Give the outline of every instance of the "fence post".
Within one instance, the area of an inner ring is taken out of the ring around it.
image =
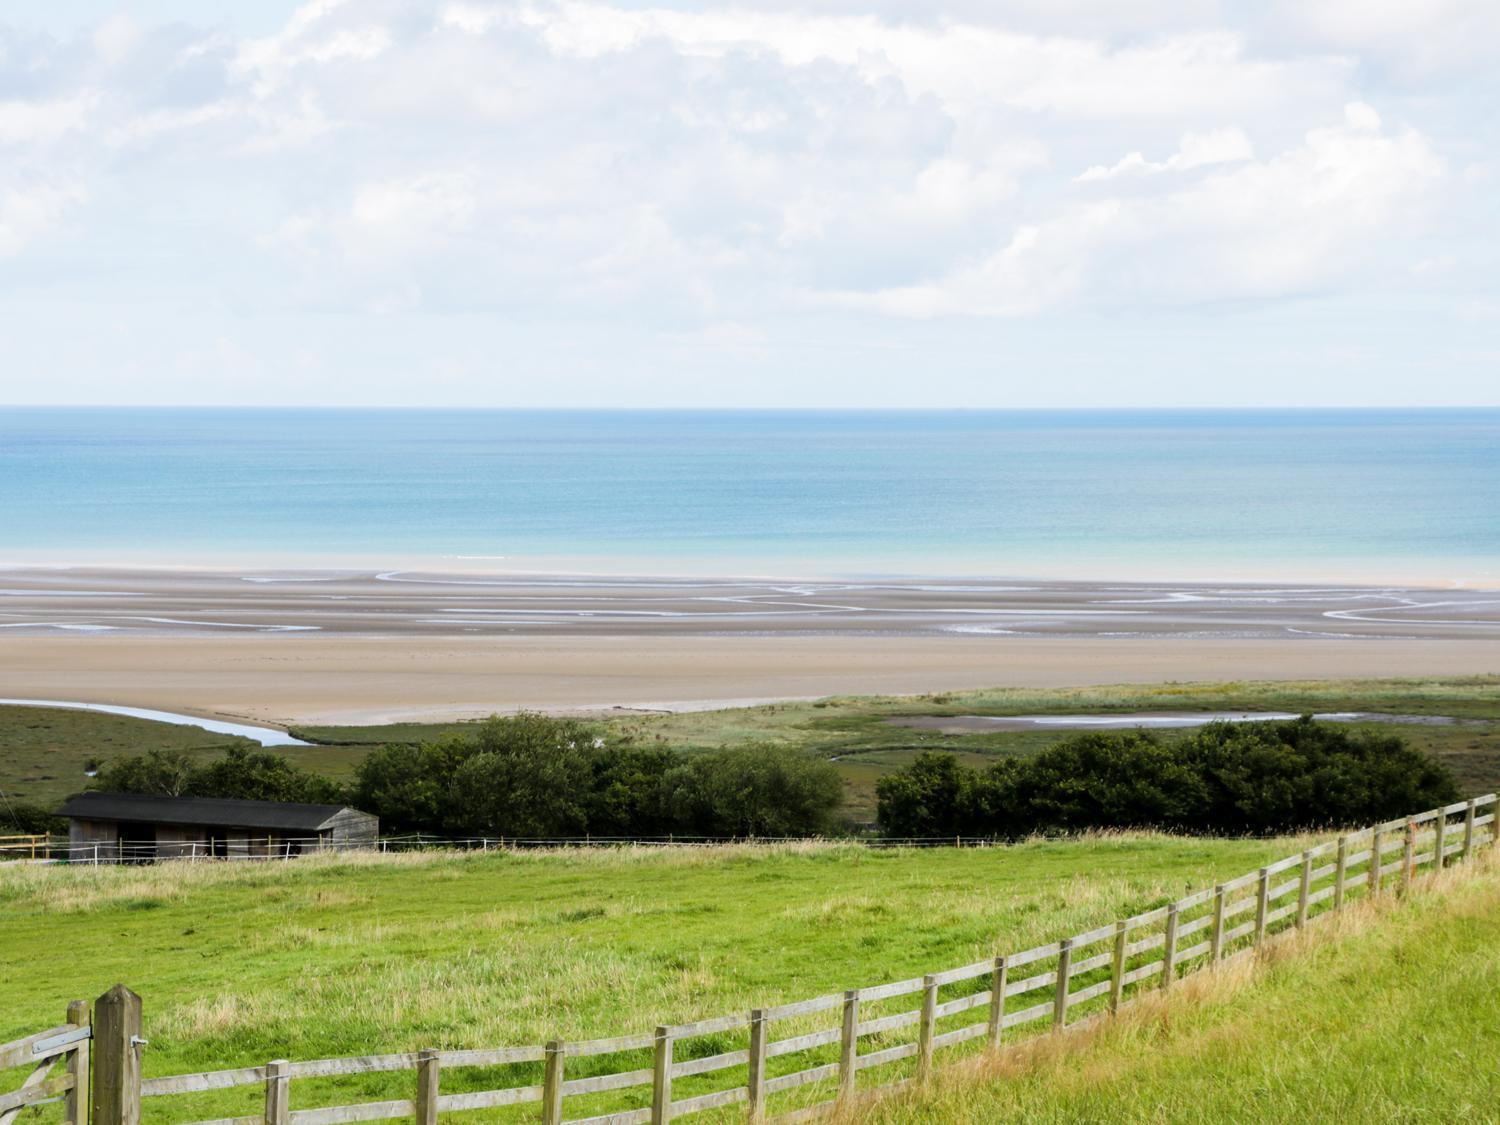
[[[73,1045],[66,1059],[66,1072],[74,1083],[64,1096],[64,1125],[85,1125],[87,1118],[83,1100],[89,1079],[89,1039],[84,1039]],[[84,1000],[74,1000],[67,1007],[66,1022],[81,1027],[88,1027],[91,1020],[89,1006]]]
[[[419,1052],[417,1066],[417,1086],[415,1104],[415,1115],[416,1125],[436,1125],[440,1077],[440,1064],[438,1051],[431,1049],[424,1049]]]
[[[1500,799],[1491,804],[1492,812],[1490,826],[1491,844],[1500,844]]]
[[[839,1062],[838,1098],[846,1100],[854,1095],[857,1079],[858,1029],[860,1006],[860,995],[857,989],[844,992]]]
[[[1120,920],[1116,924],[1115,942],[1114,946],[1109,1007],[1112,1013],[1118,1011],[1123,993],[1128,930],[1128,921]]]
[[[1382,832],[1379,826],[1372,828],[1371,853],[1368,872],[1369,886],[1369,894],[1372,898],[1381,892],[1383,859],[1381,850],[1382,844]]]
[[[1053,1023],[1055,1030],[1066,1027],[1071,971],[1073,939],[1065,939],[1060,942],[1059,958],[1056,975],[1056,988],[1054,1004]]]
[[[564,1040],[550,1040],[545,1045],[544,1081],[542,1105],[542,1125],[560,1125],[563,1119],[563,1088],[566,1053]]]
[[[1447,814],[1440,810],[1434,824],[1435,826],[1434,870],[1440,872],[1445,867],[1445,854],[1447,819]]]
[[[924,977],[923,994],[918,1041],[917,1072],[919,1081],[925,1081],[930,1077],[933,1058],[938,985],[932,974]]]
[[[1213,917],[1210,936],[1210,963],[1216,965],[1222,960],[1224,924],[1226,903],[1226,892],[1223,885],[1216,885],[1214,895]]]
[[[95,1001],[93,1024],[94,1028],[93,1077],[91,1088],[92,1125],[139,1125],[141,1080],[139,1050],[144,1043],[140,1036],[142,1008],[140,997],[122,984],[117,984]]]
[[[1302,853],[1297,908],[1295,916],[1295,925],[1299,928],[1305,925],[1308,913],[1312,865],[1314,860],[1313,853],[1309,850]]]
[[[269,1061],[265,1068],[265,1100],[264,1119],[265,1125],[287,1125],[289,1118],[290,1075],[286,1072],[290,1064],[287,1059]]]
[[[1416,823],[1414,819],[1408,819],[1405,832],[1401,879],[1401,888],[1404,893],[1409,890],[1414,873],[1415,863],[1415,849]]]
[[[1169,989],[1175,979],[1177,939],[1177,933],[1179,921],[1179,907],[1177,903],[1168,905],[1167,912],[1162,975],[1162,989]]]
[[[1463,845],[1462,855],[1467,862],[1473,850],[1474,827],[1475,828],[1476,803],[1475,799],[1469,799],[1466,805],[1465,813]]]
[[[1006,957],[1001,956],[996,959],[992,976],[991,999],[988,1024],[988,1043],[991,1048],[999,1047],[1003,1035],[1008,972]]]
[[[669,1026],[657,1026],[655,1033],[655,1049],[653,1063],[653,1087],[651,1109],[651,1125],[663,1125],[671,1120],[673,1042]]]
[[[750,1032],[748,1092],[749,1118],[751,1125],[758,1125],[765,1120],[765,1085],[769,1023],[763,1009],[755,1009],[750,1014]]]
[[[1253,944],[1258,946],[1262,941],[1265,935],[1269,898],[1270,874],[1268,867],[1261,867],[1259,871],[1255,924]]]
[[[1335,868],[1334,903],[1333,910],[1341,910],[1344,904],[1348,849],[1348,836],[1342,836],[1338,838]]]

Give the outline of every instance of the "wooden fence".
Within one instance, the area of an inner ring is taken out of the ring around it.
[[[1417,876],[1500,840],[1494,794],[1348,834],[1152,910],[1034,948],[904,980],[611,1038],[468,1050],[434,1050],[308,1061],[270,1060],[265,1065],[141,1079],[140,999],[120,985],[96,1002],[93,1125],[138,1125],[142,1101],[258,1086],[264,1107],[242,1116],[212,1118],[192,1125],[332,1125],[403,1117],[433,1125],[441,1113],[529,1106],[545,1125],[653,1124],[742,1104],[750,1122],[810,1120],[861,1091],[927,1079],[938,1053],[975,1041],[996,1050],[1010,1037],[1041,1028],[1060,1029],[1115,1010],[1146,990],[1169,989],[1184,976],[1250,953],[1274,932],[1302,926],[1359,898],[1411,889]],[[414,1072],[408,1097],[293,1109],[292,1082],[398,1071]],[[0,1098],[0,1109],[10,1113],[65,1089],[77,1093],[66,1077]],[[0,1048],[0,1064],[62,1030],[54,1029]],[[507,1081],[497,1088],[471,1089],[474,1070],[500,1071]],[[69,1007],[69,1028],[86,1027],[86,1008]],[[73,1049],[72,1075],[86,1043]]]

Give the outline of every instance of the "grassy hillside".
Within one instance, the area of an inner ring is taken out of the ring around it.
[[[1325,920],[1304,935],[1276,940],[1259,963],[1246,960],[1217,976],[1192,976],[1168,998],[1152,998],[1082,1033],[1046,1039],[941,1073],[929,1092],[896,1096],[844,1116],[845,1125],[937,1125],[960,1121],[1092,1122],[1243,1122],[1330,1121],[1374,1123],[1431,1121],[1495,1121],[1500,1115],[1500,1071],[1493,1065],[1500,1039],[1491,999],[1500,991],[1500,961],[1495,958],[1495,934],[1500,926],[1500,875],[1492,853],[1473,872],[1451,871],[1442,885],[1402,902],[1389,896],[1374,910],[1365,902],[1341,918]]]
[[[841,697],[818,701],[667,715],[624,714],[604,720],[609,726],[644,743],[692,751],[759,741],[776,742],[836,760],[847,785],[849,815],[858,821],[873,818],[875,779],[926,749],[941,748],[961,755],[971,765],[998,756],[1028,755],[1071,735],[1066,731],[1031,731],[949,735],[889,725],[896,717],[1164,710],[1364,711],[1459,718],[1457,726],[1384,726],[1447,762],[1467,790],[1476,794],[1500,789],[1500,675],[1441,679],[1175,684],[1049,690],[1001,689],[904,697]],[[76,711],[0,707],[0,789],[13,800],[55,802],[84,785],[83,766],[88,759],[164,747],[204,754],[238,741],[192,728]],[[302,764],[337,778],[347,777],[369,748],[389,741],[414,742],[464,728],[465,724],[403,724],[367,727],[300,727],[294,732],[321,745],[280,751]]]
[[[1212,841],[1128,836],[990,849],[877,852],[839,845],[555,853],[326,857],[285,864],[162,865],[154,868],[0,867],[0,1042],[57,1021],[67,999],[95,997],[120,980],[145,997],[148,1075],[260,1063],[272,1057],[310,1058],[434,1047],[501,1046],[622,1033],[905,977],[1017,948],[1164,903],[1189,887],[1242,872],[1296,847],[1289,841]],[[252,1112],[256,1090],[173,1098],[174,1121]],[[346,1079],[339,1090],[357,1096],[403,1096],[409,1074]],[[321,1096],[316,1084],[298,1085],[300,1105]]]

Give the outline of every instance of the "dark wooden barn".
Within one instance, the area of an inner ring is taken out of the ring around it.
[[[70,821],[70,859],[81,862],[110,862],[184,858],[286,858],[311,852],[374,846],[378,835],[378,817],[346,806],[205,798],[86,792],[70,798],[57,812]]]

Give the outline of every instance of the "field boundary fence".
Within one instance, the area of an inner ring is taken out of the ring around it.
[[[328,1125],[402,1118],[432,1125],[444,1114],[509,1107],[547,1125],[654,1125],[716,1111],[756,1122],[814,1120],[857,1095],[929,1079],[940,1054],[961,1048],[996,1050],[1031,1031],[1059,1031],[1117,1011],[1142,994],[1170,989],[1184,977],[1253,954],[1269,936],[1331,916],[1355,901],[1412,890],[1429,875],[1500,841],[1494,793],[1337,837],[1161,906],[1032,948],[913,977],[609,1038],[461,1050],[426,1050],[319,1060],[273,1059],[260,1065],[142,1078],[141,997],[119,984],[95,1002],[92,1015],[80,1000],[69,1006],[67,1024],[0,1047],[0,1073],[35,1055],[38,1068],[18,1092],[0,1096],[0,1125],[9,1125],[23,1107],[64,1098],[68,1125],[79,1125],[79,1093],[93,1039],[92,1125],[139,1125],[143,1102],[236,1090],[255,1097],[253,1112],[191,1120],[189,1125]],[[312,1101],[349,1096],[336,1082],[403,1071],[412,1076],[401,1097],[293,1106],[293,1081],[316,1087]],[[47,1080],[47,1068],[65,1056],[68,1073]]]

